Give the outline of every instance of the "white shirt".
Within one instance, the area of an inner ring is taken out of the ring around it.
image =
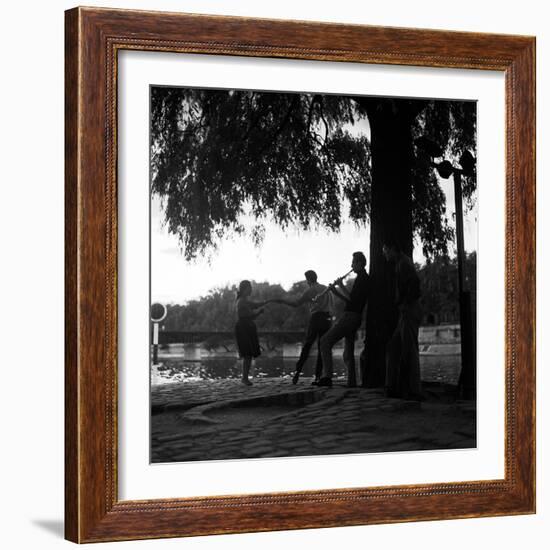
[[[325,291],[326,291],[327,287],[315,281],[303,294],[301,300],[309,304],[310,312],[311,314],[321,312],[326,312],[330,313],[332,306],[331,293],[327,292],[322,296],[316,300],[313,299]]]

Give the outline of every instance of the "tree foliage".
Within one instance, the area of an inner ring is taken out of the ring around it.
[[[418,273],[422,290],[422,307],[424,320],[427,324],[454,323],[460,323],[458,276],[457,257],[451,259],[441,256],[423,266],[418,266]],[[463,268],[465,277],[465,289],[474,294],[476,293],[476,268],[477,260],[476,253],[474,252],[466,255]]]
[[[224,237],[245,232],[243,217],[248,214],[257,220],[249,235],[258,243],[262,241],[264,220],[271,219],[283,227],[295,225],[304,229],[320,226],[335,231],[339,230],[343,218],[342,201],[348,205],[348,216],[357,223],[366,223],[369,209],[370,178],[368,141],[365,135],[353,135],[346,127],[362,118],[349,100],[337,96],[155,87],[152,91],[152,149],[151,153],[152,191],[163,199],[168,230],[179,237],[186,259],[192,259],[214,249]]]
[[[455,161],[466,148],[475,155],[476,115],[475,102],[354,97],[315,94],[153,87],[151,98],[151,155],[152,191],[160,196],[163,202],[168,230],[179,238],[185,257],[189,260],[213,251],[223,238],[248,231],[242,220],[249,214],[255,221],[249,232],[256,245],[262,241],[265,221],[271,219],[284,228],[293,225],[305,229],[320,226],[337,232],[345,216],[359,224],[365,224],[370,213],[371,179],[371,159],[370,144],[366,135],[354,129],[385,103],[391,102],[393,110],[409,117],[413,140],[424,135],[440,144],[444,157]],[[445,198],[430,160],[418,153],[413,169],[412,210],[413,232],[420,239],[427,259],[445,253],[455,233],[445,217]],[[475,174],[465,179],[463,191],[466,205],[472,207],[476,182]]]
[[[413,170],[413,225],[416,235],[422,244],[424,255],[429,259],[442,254],[446,256],[448,243],[452,241],[455,235],[454,228],[449,224],[445,214],[446,207],[444,194],[432,163],[435,158],[452,160],[455,167],[462,153],[467,150],[475,155],[476,147],[476,102],[458,101],[428,101],[412,125],[412,136],[415,143],[424,136],[440,146],[441,153],[432,158],[416,147],[416,160]],[[475,202],[476,178],[475,173],[463,178],[463,198],[467,207],[472,208]]]

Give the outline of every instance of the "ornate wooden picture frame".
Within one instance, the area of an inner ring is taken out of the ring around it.
[[[66,478],[66,538],[79,543],[90,542],[336,526],[535,513],[535,38],[531,37],[225,17],[88,8],[76,8],[66,12],[66,105],[65,109],[66,147],[66,391],[65,396]],[[132,501],[118,500],[117,277],[117,55],[122,50],[134,50],[261,57],[502,71],[505,77],[506,126],[505,375],[505,478],[478,481],[261,494]]]

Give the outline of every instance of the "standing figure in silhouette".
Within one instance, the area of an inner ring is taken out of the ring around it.
[[[362,252],[354,252],[352,258],[351,268],[357,275],[350,293],[344,286],[343,278],[337,279],[333,284],[329,285],[332,293],[345,302],[345,308],[342,315],[329,331],[322,336],[320,345],[323,365],[323,375],[319,382],[319,386],[331,387],[333,372],[332,349],[339,340],[345,338],[344,354],[343,358],[347,368],[348,376],[347,387],[357,387],[356,379],[354,349],[356,334],[362,323],[362,314],[369,295],[369,277],[366,271],[366,258]]]
[[[321,377],[322,371],[322,361],[320,347],[320,338],[331,328],[331,298],[330,293],[326,292],[327,287],[318,282],[316,271],[309,270],[304,273],[308,288],[299,299],[295,300],[276,299],[272,302],[280,303],[292,307],[298,307],[304,304],[309,304],[310,314],[304,342],[299,358],[296,364],[296,369],[292,380],[293,384],[297,383],[304,365],[308,358],[312,347],[316,340],[318,349],[316,365],[315,378],[312,384],[317,385]]]
[[[387,345],[386,360],[386,379],[385,383],[387,396],[409,399],[419,399],[421,393],[418,336],[421,319],[421,310],[419,301],[421,296],[420,281],[412,259],[403,253],[398,243],[390,241],[383,245],[383,253],[387,261],[392,262],[395,267],[395,300],[398,310],[398,320],[397,325]]]
[[[254,321],[263,311],[261,308],[269,302],[254,302],[249,299],[252,293],[252,286],[249,280],[244,280],[240,282],[236,300],[237,320],[235,328],[235,333],[239,355],[242,359],[242,383],[249,386],[253,384],[249,379],[249,374],[252,360],[261,354],[256,325]]]

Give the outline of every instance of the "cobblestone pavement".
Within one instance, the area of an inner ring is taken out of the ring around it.
[[[346,388],[343,381],[336,380],[333,389],[319,388],[310,385],[311,380],[306,378],[294,386],[289,378],[275,379],[256,379],[253,386],[244,386],[238,380],[194,381],[152,387],[152,462],[164,462],[317,455],[464,448],[475,448],[475,401],[454,401],[447,393],[440,390],[426,392],[427,400],[420,402],[386,398],[381,390]]]

